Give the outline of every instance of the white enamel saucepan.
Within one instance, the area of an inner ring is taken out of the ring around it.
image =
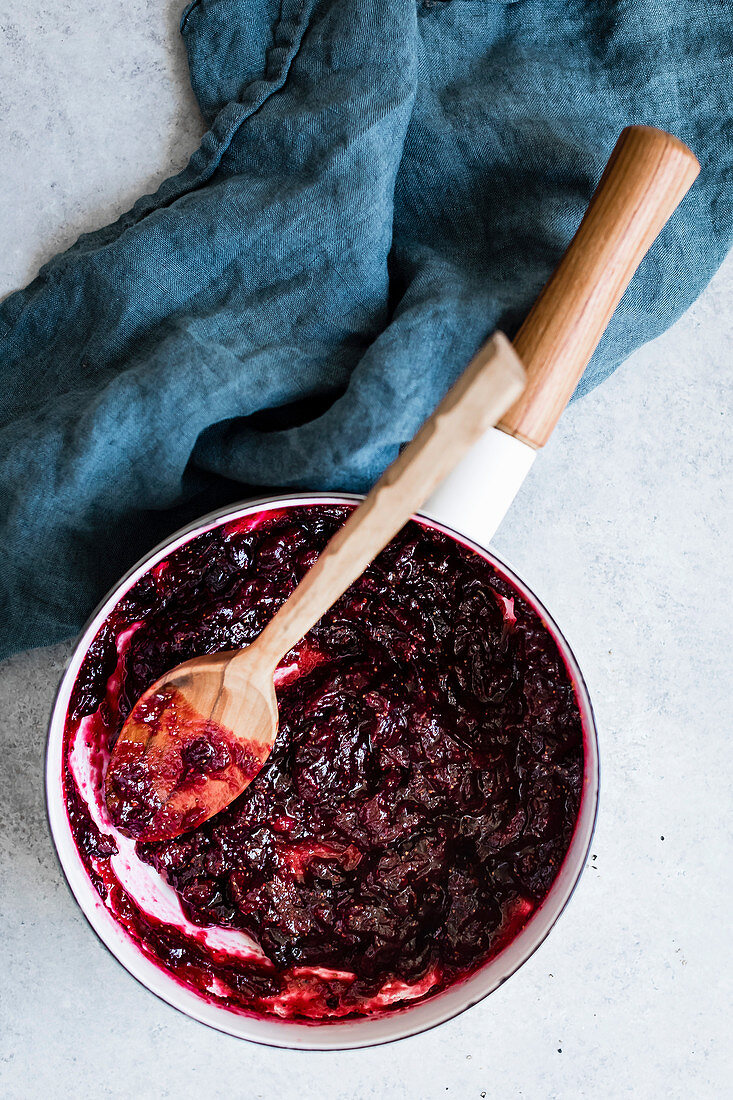
[[[513,940],[471,976],[430,998],[387,1014],[317,1023],[244,1014],[204,998],[147,957],[102,902],[75,845],[66,809],[63,786],[64,730],[75,680],[93,641],[110,614],[137,581],[176,550],[208,530],[260,513],[312,504],[338,504],[359,499],[345,494],[290,495],[248,502],[202,518],[160,546],[131,570],[100,605],[80,637],[60,686],[51,718],[46,759],[46,784],[49,824],[64,874],[90,925],[125,968],[152,992],[195,1019],[233,1035],[276,1046],[309,1049],[343,1049],[387,1042],[427,1029],[449,1019],[492,992],[528,958],[548,934],[569,899],[584,866],[594,826],[598,793],[598,748],[590,700],[577,662],[553,619],[523,581],[486,548],[531,465],[538,447],[546,442],[638,264],[695,179],[700,167],[691,152],[671,135],[646,127],[630,127],[622,134],[575,237],[514,342],[527,371],[528,387],[498,426],[487,433],[434,494],[416,519],[436,528],[486,559],[538,613],[554,638],[574,685],[584,727],[584,777],[579,815],[569,849],[546,898]],[[154,913],[177,903],[171,891],[136,864],[130,850],[117,858],[128,860],[131,875],[142,874],[135,896],[146,896]]]

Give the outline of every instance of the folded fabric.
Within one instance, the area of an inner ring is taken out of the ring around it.
[[[641,266],[578,390],[584,393],[610,373],[629,352],[673,323],[708,281],[730,244],[732,191],[733,10],[727,0],[350,0],[196,0],[182,16],[193,86],[209,129],[187,167],[113,225],[84,237],[45,266],[32,284],[0,305],[0,655],[72,635],[110,584],[147,548],[197,514],[265,487],[365,490],[414,431],[495,326],[512,335],[574,232],[619,131],[631,121],[669,129],[690,144],[703,164],[700,179]]]

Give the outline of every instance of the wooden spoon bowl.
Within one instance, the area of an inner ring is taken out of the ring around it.
[[[230,804],[253,780],[269,756],[277,732],[278,712],[272,671],[255,658],[247,662],[234,660],[243,651],[231,650],[193,659],[178,666],[155,682],[138,701],[126,721],[106,777],[106,798],[108,809],[120,828],[144,842],[172,838],[197,826]]]

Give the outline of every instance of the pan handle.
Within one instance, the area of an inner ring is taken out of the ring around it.
[[[699,173],[701,167],[691,150],[674,136],[649,126],[635,125],[623,129],[582,221],[560,262],[516,336],[513,344],[528,373],[527,389],[497,425],[502,430],[534,448],[543,446],[557,423],[637,267]]]

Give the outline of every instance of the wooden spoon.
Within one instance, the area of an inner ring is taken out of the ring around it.
[[[164,675],[141,697],[126,720],[113,752],[106,776],[106,802],[112,818],[121,830],[143,841],[170,839],[206,821],[240,795],[268,759],[278,732],[278,712],[273,673],[284,657],[369,565],[472,445],[508,411],[524,389],[526,375],[518,357],[502,333],[494,334],[413,439],[333,537],[299,585],[254,642],[246,649],[221,652],[187,661]]]

